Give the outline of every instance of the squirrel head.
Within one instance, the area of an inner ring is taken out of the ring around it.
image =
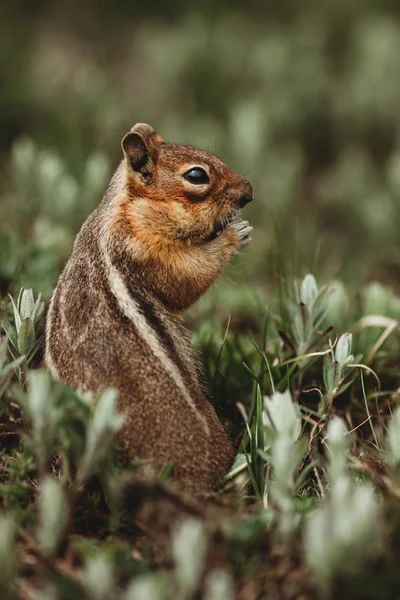
[[[147,235],[154,234],[163,237],[165,241],[200,244],[219,234],[227,224],[235,218],[241,208],[252,200],[252,188],[247,180],[233,171],[221,160],[209,152],[196,149],[190,146],[165,143],[162,137],[148,124],[138,123],[123,137],[122,144],[125,159],[127,196],[123,205],[124,215],[120,215],[125,222],[129,221],[133,229],[132,234],[136,236],[141,232]]]

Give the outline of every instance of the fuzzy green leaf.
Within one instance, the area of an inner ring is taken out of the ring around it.
[[[39,546],[43,553],[47,555],[53,555],[56,551],[65,525],[67,521],[67,509],[66,500],[60,482],[51,477],[45,477],[42,481],[40,486],[39,505],[39,525],[37,531],[37,537]]]
[[[348,360],[353,358],[351,354],[352,338],[352,334],[346,333],[339,337],[339,339],[336,345],[335,350],[335,358],[338,363],[342,366],[350,361]]]
[[[387,463],[392,469],[396,468],[400,466],[400,407],[397,407],[393,414],[388,427],[387,436]]]
[[[318,293],[318,289],[317,284],[315,278],[312,274],[307,274],[304,278],[301,284],[300,291],[300,301],[306,305],[309,310],[311,310]]]
[[[94,600],[108,600],[113,594],[113,590],[115,589],[114,572],[114,568],[110,557],[104,553],[99,553],[92,557],[88,558],[86,562],[85,568],[83,576],[84,585],[88,592],[90,597]]]
[[[123,596],[123,600],[164,600],[167,596],[166,582],[161,579],[156,575],[150,574],[145,574],[137,577],[131,582]]]
[[[18,333],[18,351],[23,355],[28,355],[34,347],[36,338],[34,324],[32,320],[28,317],[23,320]]]
[[[194,592],[198,583],[204,564],[207,545],[207,541],[202,523],[194,519],[186,519],[174,533],[172,539],[172,549],[173,557],[175,562],[176,576],[182,591],[187,595]]]
[[[10,514],[4,513],[0,513],[0,563],[1,567],[0,572],[0,591],[7,589],[12,579],[11,579],[14,572],[16,559],[16,528],[14,520]]]
[[[212,571],[207,577],[205,584],[205,600],[233,600],[235,596],[232,578],[227,571],[221,569],[217,569]]]
[[[109,450],[118,431],[122,428],[124,421],[124,416],[116,412],[116,403],[117,391],[113,389],[106,389],[100,396],[93,410],[93,416],[88,426],[86,446],[82,460],[83,476],[86,477],[93,473],[97,467]]]
[[[19,313],[22,320],[27,318],[31,318],[35,304],[33,293],[33,289],[23,289],[19,303]]]
[[[22,322],[21,317],[19,313],[19,311],[11,295],[9,295],[12,305],[13,308],[15,325],[17,331],[18,333]]]

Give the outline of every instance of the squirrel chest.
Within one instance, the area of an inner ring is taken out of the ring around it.
[[[214,282],[232,256],[250,241],[251,228],[247,222],[238,219],[238,212],[253,197],[250,184],[213,155],[187,146],[168,144],[149,125],[137,124],[122,140],[124,159],[118,168],[103,199],[84,224],[76,239],[71,257],[60,277],[49,308],[46,330],[46,362],[53,375],[75,388],[98,393],[107,386],[117,388],[119,410],[127,416],[118,442],[124,457],[148,459],[156,469],[167,461],[173,461],[173,477],[188,490],[199,492],[208,490],[222,478],[233,459],[232,445],[201,385],[201,369],[181,319],[182,311],[193,304]]]

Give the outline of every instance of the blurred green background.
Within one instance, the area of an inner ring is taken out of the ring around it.
[[[168,141],[190,144],[211,150],[252,182],[256,198],[245,214],[255,227],[253,242],[228,274],[237,283],[246,279],[268,290],[276,283],[278,262],[284,263],[296,276],[312,270],[325,279],[339,278],[356,290],[359,285],[375,279],[399,287],[400,175],[400,4],[397,0],[261,1],[148,2],[72,1],[62,2],[16,0],[0,5],[0,140],[1,162],[0,197],[0,287],[2,294],[25,285],[48,295],[70,251],[76,231],[102,195],[111,174],[121,157],[120,140],[136,121],[150,122]]]

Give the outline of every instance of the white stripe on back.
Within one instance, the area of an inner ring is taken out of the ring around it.
[[[54,299],[57,291],[57,287],[53,293],[51,300],[46,318],[46,324],[45,337],[46,341],[45,348],[45,363],[51,374],[55,379],[59,379],[59,375],[51,356],[50,343],[50,338],[52,334],[52,326],[51,319]]]
[[[207,436],[211,435],[206,419],[198,409],[186,387],[179,370],[163,349],[155,332],[139,309],[137,303],[129,293],[117,269],[112,263],[106,247],[106,240],[104,234],[101,237],[101,252],[105,267],[110,290],[116,298],[119,306],[123,313],[134,325],[142,339],[150,348],[154,355],[159,361],[168,375],[177,386],[185,400],[195,413],[197,418],[202,421]]]

